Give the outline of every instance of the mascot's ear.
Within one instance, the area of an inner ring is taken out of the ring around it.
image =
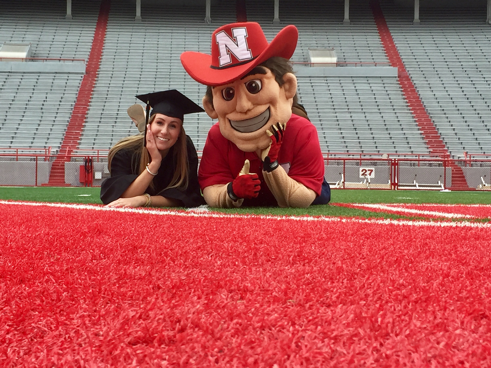
[[[202,103],[205,110],[209,117],[213,119],[217,119],[218,117],[218,115],[215,110],[212,103],[210,102],[206,96],[204,96],[202,100]]]
[[[291,99],[295,96],[297,89],[297,80],[294,74],[290,73],[285,73],[287,74],[283,75],[283,79],[284,83],[282,87],[284,89],[287,99]]]

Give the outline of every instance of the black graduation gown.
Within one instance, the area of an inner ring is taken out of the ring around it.
[[[198,159],[196,150],[191,139],[187,135],[187,149],[189,166],[188,173],[189,183],[187,189],[175,188],[165,189],[171,182],[176,166],[173,155],[174,145],[163,160],[157,174],[153,179],[154,188],[148,187],[145,192],[153,196],[158,195],[166,198],[179,200],[183,207],[196,207],[205,203],[204,199],[201,194],[197,176]],[[140,151],[136,151],[129,149],[121,149],[113,158],[111,165],[111,176],[103,181],[101,185],[101,192],[100,196],[102,203],[107,204],[118,199],[139,175],[138,171],[140,156]]]

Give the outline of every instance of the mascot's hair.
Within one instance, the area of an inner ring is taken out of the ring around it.
[[[280,57],[272,57],[259,65],[265,67],[269,69],[273,74],[277,83],[278,83],[280,87],[284,84],[283,76],[288,73],[293,73],[293,68],[291,64],[287,59]],[[297,94],[294,95],[293,101],[292,112],[297,115],[301,116],[307,119],[309,119],[306,111],[303,105],[299,103]],[[213,100],[212,87],[208,85],[205,96],[209,102],[213,105]]]

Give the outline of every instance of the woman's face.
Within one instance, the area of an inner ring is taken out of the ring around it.
[[[150,130],[155,140],[156,145],[159,151],[166,151],[170,149],[177,141],[181,131],[182,127],[182,120],[178,118],[172,117],[167,116],[163,114],[157,113],[150,126]]]

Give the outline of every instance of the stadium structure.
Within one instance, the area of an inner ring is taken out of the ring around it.
[[[326,155],[326,177],[333,186],[377,188],[489,189],[491,176],[491,56],[490,0],[449,1],[347,0],[239,0],[235,1],[217,0],[68,0],[0,1],[0,185],[98,185],[108,173],[105,157],[109,148],[122,138],[138,132],[125,110],[137,101],[135,95],[174,87],[199,103],[206,90],[186,74],[180,62],[181,53],[189,50],[209,53],[211,32],[222,25],[240,20],[259,21],[269,41],[286,25],[293,24],[299,29],[299,43],[291,60],[298,79],[298,95],[318,131],[322,150]],[[204,113],[186,117],[185,129],[200,151],[203,147],[209,130],[214,122]],[[81,167],[91,162],[90,180],[84,177]]]

